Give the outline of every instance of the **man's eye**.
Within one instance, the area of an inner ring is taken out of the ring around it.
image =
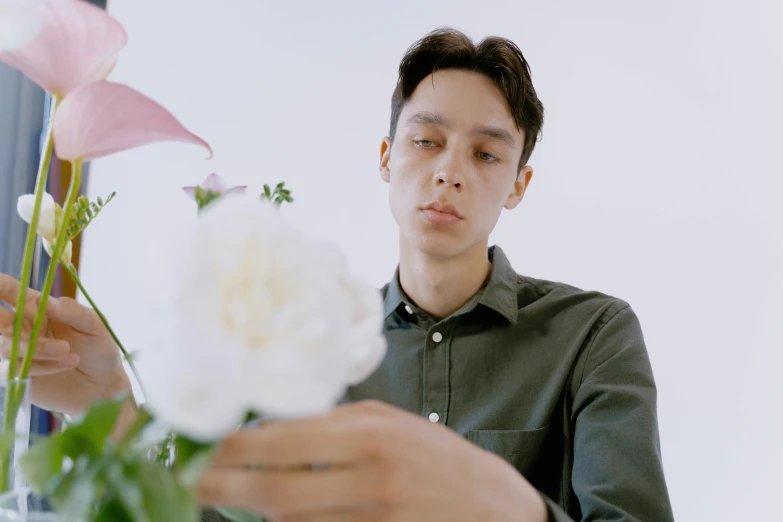
[[[493,162],[497,161],[499,159],[492,155],[484,152],[480,152],[476,154],[478,155],[477,156],[484,161]]]
[[[414,143],[418,146],[424,148],[430,148],[435,146],[435,142],[430,140],[414,140]]]

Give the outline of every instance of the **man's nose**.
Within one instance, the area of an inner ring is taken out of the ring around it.
[[[464,174],[466,166],[452,153],[438,167],[433,177],[433,181],[436,187],[448,188],[453,187],[459,191],[463,189],[465,184]]]

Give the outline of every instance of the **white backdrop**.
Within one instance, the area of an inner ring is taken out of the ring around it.
[[[780,159],[783,80],[783,39],[777,25],[783,11],[778,2],[692,0],[514,1],[272,2],[253,0],[111,0],[109,9],[127,27],[131,40],[111,78],[138,88],[170,108],[189,128],[211,142],[217,154],[210,162],[199,149],[176,144],[155,145],[94,162],[89,193],[93,197],[118,190],[117,198],[86,235],[82,269],[85,282],[131,349],[146,346],[145,302],[156,299],[139,281],[140,254],[151,239],[164,239],[170,226],[195,211],[178,187],[197,183],[214,170],[235,184],[261,185],[286,180],[297,201],[285,212],[314,235],[340,243],[356,270],[380,287],[392,274],[398,255],[396,227],[387,209],[387,186],[378,179],[378,150],[388,127],[389,104],[398,62],[409,44],[440,24],[454,25],[477,39],[494,33],[517,41],[531,64],[534,82],[547,111],[543,138],[531,160],[536,175],[521,207],[503,216],[491,240],[503,247],[519,272],[610,293],[631,302],[642,320],[659,390],[659,414],[665,470],[678,521],[776,520],[779,515],[782,420],[777,382],[783,360],[783,252]]]

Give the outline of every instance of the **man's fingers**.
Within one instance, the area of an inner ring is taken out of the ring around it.
[[[390,519],[385,514],[374,511],[372,512],[365,510],[360,511],[354,510],[349,511],[345,510],[338,511],[301,513],[283,517],[274,522],[381,522]]]
[[[268,466],[274,468],[294,466],[308,464],[350,465],[366,457],[368,450],[381,434],[375,431],[372,417],[359,417],[351,419],[338,416],[327,416],[312,419],[278,422],[265,422],[256,427],[239,431],[224,440],[213,461],[216,467],[239,467],[249,465]]]
[[[16,305],[18,289],[19,287],[18,281],[12,277],[4,273],[0,273],[0,300],[12,306]]]
[[[70,346],[68,342],[61,340],[49,338],[39,338],[35,352],[33,356],[34,360],[59,360],[70,354]],[[11,357],[12,343],[12,333],[8,330],[2,330],[0,333],[0,357],[7,359]],[[24,357],[28,350],[28,339],[24,334],[20,341],[18,357]]]
[[[105,328],[97,315],[95,311],[82,305],[72,298],[62,297],[53,301],[50,297],[50,302],[53,306],[47,306],[47,313],[50,319],[64,323],[85,334],[90,335],[95,335]]]
[[[13,326],[14,318],[14,312],[8,309],[3,306],[0,306],[0,329],[9,328]]]
[[[208,470],[199,483],[199,496],[203,505],[232,507],[256,511],[275,520],[286,520],[290,516],[321,512],[362,510],[371,511],[382,501],[383,488],[379,487],[377,475],[368,468],[348,468],[316,472],[259,472],[232,470]]]
[[[20,285],[16,279],[6,274],[0,273],[0,301],[4,302],[13,309],[16,307]],[[32,322],[40,304],[42,293],[28,287],[25,298],[25,318]],[[47,315],[57,311],[58,305],[58,300],[50,295],[47,301]],[[8,315],[4,312],[9,312],[13,322],[14,311],[1,307],[4,311],[0,320],[0,324],[7,320]]]
[[[104,327],[96,313],[91,309],[81,305],[75,300],[67,297],[55,298],[51,296],[47,299],[46,313],[49,318],[69,325],[86,334],[96,334]],[[12,307],[16,306],[19,283],[12,277],[6,274],[0,273],[0,300]],[[32,321],[40,304],[42,293],[28,288],[25,301],[25,316],[28,320]],[[0,314],[0,327],[8,322],[9,312],[12,323],[14,312],[3,308]]]
[[[33,361],[30,368],[29,377],[35,377],[60,373],[73,370],[78,363],[79,359],[78,355],[72,354],[63,359],[67,359],[67,365],[60,361]],[[4,379],[8,379],[9,361],[4,358],[0,363],[0,378]],[[22,362],[20,358],[17,369]]]

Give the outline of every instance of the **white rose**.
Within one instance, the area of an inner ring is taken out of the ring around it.
[[[217,439],[235,430],[248,411],[280,417],[305,416],[326,412],[341,397],[347,387],[368,378],[385,356],[386,344],[382,332],[382,303],[379,291],[350,274],[344,257],[332,247],[307,241],[284,221],[276,207],[251,196],[237,194],[220,197],[180,230],[163,260],[167,268],[163,274],[171,293],[161,295],[168,306],[169,335],[161,347],[145,355],[142,374],[151,410],[176,430],[199,440]]]
[[[47,253],[51,256],[53,253],[53,246],[56,240],[58,222],[62,219],[62,210],[49,193],[44,193],[41,206],[37,233],[41,236],[43,245]],[[18,198],[17,207],[18,213],[23,220],[29,224],[32,222],[33,213],[35,206],[35,195],[24,195]],[[61,262],[65,264],[70,264],[72,259],[72,242],[68,241],[61,257]]]

